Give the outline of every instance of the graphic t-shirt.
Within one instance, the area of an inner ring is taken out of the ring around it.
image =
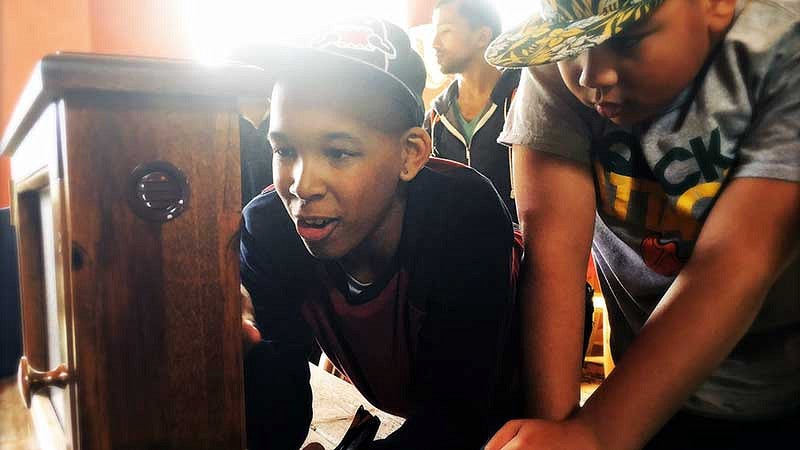
[[[566,89],[555,64],[531,68],[524,75],[500,142],[523,145],[591,165],[597,197],[597,217],[592,248],[612,325],[612,351],[618,358],[630,344],[689,257],[701,228],[722,188],[734,177],[757,177],[800,182],[800,16],[797,2],[754,0],[740,3],[734,23],[703,72],[662,114],[645,127],[618,127],[581,103]],[[772,417],[800,407],[800,264],[796,258],[773,286],[754,324],[729,356],[685,404],[690,411],[712,416],[743,419]],[[702,318],[686,318],[686,326],[704,326]],[[724,301],[726,286],[719,286],[719,298],[708,301]]]

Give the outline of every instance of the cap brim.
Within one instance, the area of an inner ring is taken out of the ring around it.
[[[576,21],[560,23],[553,23],[534,17],[518,28],[503,33],[494,40],[486,50],[485,57],[489,63],[499,67],[524,67],[551,63],[572,57],[604,42],[651,14],[664,0],[645,0],[607,14],[594,16]]]
[[[238,51],[233,55],[233,59],[260,67],[266,72],[266,76],[272,83],[282,80],[314,74],[316,78],[323,79],[327,76],[340,80],[351,80],[354,87],[370,88],[402,102],[415,109],[413,112],[421,124],[424,113],[422,102],[403,82],[393,75],[358,59],[313,48],[272,45],[265,44]]]

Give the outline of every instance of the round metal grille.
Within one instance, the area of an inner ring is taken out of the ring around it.
[[[155,161],[138,166],[131,174],[130,180],[133,188],[128,201],[136,214],[146,220],[153,221],[165,222],[173,219],[182,213],[187,205],[189,189],[185,177],[180,170],[171,164],[163,161]]]

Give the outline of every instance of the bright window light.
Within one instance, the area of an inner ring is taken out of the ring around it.
[[[504,31],[520,25],[531,17],[535,13],[539,10],[539,0],[497,0],[493,2],[500,13]]]
[[[190,34],[193,57],[211,63],[219,62],[229,56],[234,49],[243,45],[259,43],[297,43],[323,23],[349,16],[373,16],[383,18],[403,27],[407,27],[408,5],[412,0],[181,0],[186,29]],[[492,0],[500,12],[505,30],[518,25],[533,14],[537,7],[539,0]]]
[[[349,16],[372,16],[382,18],[404,27],[407,20],[408,0],[199,0],[182,0],[186,28],[189,32],[194,57],[209,63],[219,62],[229,56],[232,50],[240,46],[253,43],[296,43],[307,37],[323,23]]]

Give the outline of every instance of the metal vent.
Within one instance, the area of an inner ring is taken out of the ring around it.
[[[175,218],[182,213],[187,205],[189,191],[186,179],[182,172],[170,163],[162,161],[155,161],[137,166],[130,175],[130,184],[129,203],[134,212],[143,219],[150,221],[166,222]]]

